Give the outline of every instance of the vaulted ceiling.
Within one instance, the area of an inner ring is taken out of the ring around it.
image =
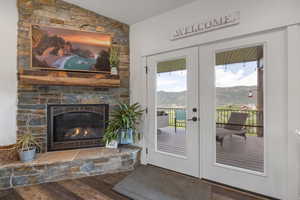
[[[131,25],[149,18],[163,13],[176,8],[195,1],[196,0],[64,0],[82,7],[93,11],[101,15],[118,20],[119,21]]]

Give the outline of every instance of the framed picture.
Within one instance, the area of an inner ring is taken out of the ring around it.
[[[110,71],[110,63],[109,61],[112,39],[111,35],[94,32],[90,32],[66,29],[49,27],[37,25],[31,25],[31,67],[36,68],[52,70],[88,71],[89,72],[93,72]]]

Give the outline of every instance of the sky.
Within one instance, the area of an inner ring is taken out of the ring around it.
[[[249,62],[245,63],[239,63],[235,64],[223,65],[216,66],[215,71],[216,88],[217,87],[224,87],[245,86],[253,86],[257,85],[257,69],[256,71],[257,66],[256,62]]]
[[[64,38],[67,41],[74,43],[84,44],[98,46],[104,46],[109,47],[111,44],[111,35],[98,33],[97,32],[93,32],[79,31],[75,30],[63,29],[47,27],[41,27],[41,29],[47,31],[49,35],[57,35]]]
[[[187,89],[187,87],[186,70],[180,70],[182,71],[167,72],[163,73],[159,73],[157,76],[157,91],[173,92],[177,92],[186,91]]]
[[[105,34],[94,32],[81,31],[68,29],[56,28],[41,26],[40,29],[44,31],[50,36],[55,36],[55,35],[62,38],[66,41],[71,43],[72,44],[72,48],[76,49],[87,50],[91,51],[94,55],[96,58],[101,50],[105,50],[108,51],[111,45],[112,36],[108,34]]]
[[[248,62],[246,63],[242,63],[223,65],[216,66],[215,69],[216,87],[223,87],[246,86],[253,86],[257,85],[257,69],[256,62]],[[185,91],[187,87],[186,80],[187,82],[186,75],[186,70],[181,70],[183,71],[178,71],[161,73],[157,75],[157,91],[176,92]]]

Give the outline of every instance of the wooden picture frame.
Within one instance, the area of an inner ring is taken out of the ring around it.
[[[31,43],[31,55],[30,59],[31,63],[31,69],[49,70],[68,71],[91,72],[97,73],[110,72],[110,65],[109,61],[110,51],[112,44],[112,36],[108,34],[70,29],[32,24],[30,33]]]

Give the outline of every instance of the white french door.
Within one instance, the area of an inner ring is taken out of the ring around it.
[[[197,78],[198,70],[198,48],[189,48],[180,50],[147,57],[148,69],[148,122],[149,134],[147,139],[148,147],[148,163],[189,175],[199,177],[199,150],[198,107],[198,82]]]
[[[200,63],[199,74],[200,123],[201,143],[201,176],[206,179],[239,188],[277,198],[284,199],[287,184],[286,173],[287,154],[286,156],[287,142],[287,70],[285,55],[285,31],[275,31],[206,45],[199,47],[199,59]]]
[[[210,180],[249,191],[281,199],[285,199],[287,188],[287,87],[286,44],[284,31],[279,30],[208,44],[198,47],[188,48],[147,57],[148,72],[147,81],[147,96],[148,106],[147,125],[149,134],[145,138],[148,150],[147,163],[186,174]]]

